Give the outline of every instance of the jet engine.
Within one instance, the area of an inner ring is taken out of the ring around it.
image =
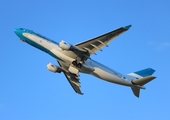
[[[59,47],[63,49],[64,50],[68,50],[66,51],[70,50],[74,50],[74,46],[72,46],[72,45],[68,43],[63,40],[59,43]]]
[[[62,72],[61,68],[51,63],[48,63],[46,68],[50,71],[55,73],[58,72],[56,73],[61,73]]]

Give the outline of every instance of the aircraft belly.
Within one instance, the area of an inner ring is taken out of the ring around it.
[[[106,81],[119,84],[129,86],[130,84],[130,83],[122,79],[115,75],[103,70],[99,68],[94,67],[96,68],[95,69],[93,73],[93,75],[97,77]]]
[[[76,59],[74,59],[70,57],[69,57],[58,50],[54,48],[55,49],[50,50],[50,51],[62,60],[70,64],[75,60]]]

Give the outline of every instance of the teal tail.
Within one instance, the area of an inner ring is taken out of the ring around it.
[[[136,97],[139,97],[140,93],[140,89],[144,89],[146,88],[142,85],[144,85],[156,78],[157,77],[151,76],[155,71],[155,70],[151,68],[149,68],[135,72],[129,74],[129,75],[137,78],[139,78],[131,81],[133,85],[136,85],[131,87],[131,88],[133,92]]]
[[[134,73],[138,75],[143,77],[150,76],[155,72],[155,70],[151,68],[149,68],[135,72]]]

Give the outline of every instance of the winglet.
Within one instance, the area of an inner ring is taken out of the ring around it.
[[[129,26],[125,26],[124,28],[128,30],[132,25],[127,25]]]

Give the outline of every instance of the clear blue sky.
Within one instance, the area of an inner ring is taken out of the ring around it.
[[[0,120],[80,120],[111,120],[115,119],[122,120],[170,120],[170,62],[170,0],[165,0],[160,1],[156,0],[130,0],[132,1],[120,0],[116,1],[112,0],[61,0],[6,0],[4,1],[0,0],[0,7],[0,69]],[[13,31],[14,28],[24,27],[33,30],[46,36],[56,41],[64,40],[74,44],[97,36],[115,29],[132,23],[132,28],[128,31],[112,41],[108,48],[104,47],[103,52],[97,52],[97,56],[93,55],[92,58],[124,74],[150,67],[154,68],[157,71],[153,74],[158,78],[146,85],[147,90],[141,90],[141,94],[139,99],[134,96],[130,88],[106,82],[92,76],[81,74],[81,88],[84,93],[83,96],[76,94],[71,87],[63,74],[55,74],[45,69],[48,62],[57,63],[52,57],[27,44],[20,41]]]

